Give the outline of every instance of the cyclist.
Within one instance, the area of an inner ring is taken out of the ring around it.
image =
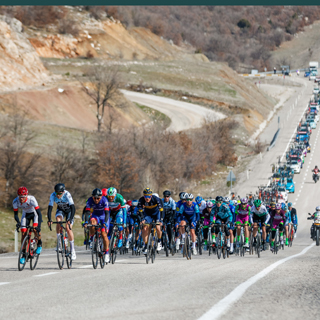
[[[27,227],[30,225],[30,221],[33,220],[33,226],[36,230],[35,231],[35,236],[37,237],[38,241],[37,247],[36,254],[40,254],[42,250],[41,229],[42,215],[37,201],[34,196],[28,194],[27,188],[22,186],[18,189],[17,193],[18,197],[16,197],[13,201],[14,220],[17,222],[16,227],[21,229],[22,234],[21,239],[21,245],[27,234]],[[25,264],[25,248],[23,248],[23,256],[20,260],[20,264]],[[18,209],[21,207],[22,211],[21,224],[18,215]]]
[[[227,247],[230,248],[230,231],[229,233],[230,224],[232,221],[232,214],[228,205],[224,204],[223,203],[224,200],[222,196],[217,196],[216,198],[216,202],[213,206],[212,209],[212,213],[210,219],[211,223],[216,224],[221,224],[223,221],[225,228],[225,232],[227,240]],[[216,243],[215,237],[218,235],[219,231],[219,227],[215,225],[214,230],[215,232],[212,239],[213,241],[213,246],[215,246],[215,241]]]
[[[203,199],[201,196],[197,196],[195,199],[195,201],[197,204],[199,208],[199,212],[201,213],[205,208],[206,210],[206,201],[204,200]]]
[[[187,201],[181,205],[177,219],[177,222],[179,222],[179,227],[182,238],[183,240],[185,237],[185,227],[187,223],[190,225],[190,231],[192,243],[192,250],[194,255],[198,254],[197,253],[196,248],[196,237],[195,230],[197,223],[197,218],[199,215],[199,208],[195,201],[194,203],[193,201],[194,197],[191,193],[187,195]]]
[[[174,237],[174,234],[172,234],[172,225],[174,225],[174,220],[176,212],[176,205],[175,201],[171,198],[171,193],[169,190],[165,190],[163,193],[164,198],[162,199],[163,205],[163,212],[164,214],[163,219],[163,223],[166,228],[168,236],[169,242],[169,249],[171,249],[171,245],[172,237]]]
[[[314,219],[315,220],[313,221],[318,223],[320,218],[320,206],[318,206],[314,209],[317,210],[312,214],[308,220],[310,219]],[[314,239],[314,233],[315,229],[314,227],[314,223],[311,225],[310,232],[311,239]]]
[[[150,188],[145,188],[143,191],[143,197],[140,198],[138,204],[138,209],[141,214],[143,213],[144,215],[142,223],[144,225],[142,231],[142,235],[144,243],[143,254],[147,254],[147,245],[148,237],[150,233],[151,229],[151,224],[153,221],[156,222],[156,230],[158,238],[158,243],[157,250],[160,251],[161,249],[161,237],[162,235],[160,223],[161,219],[161,214],[163,210],[160,198],[155,196]]]
[[[237,244],[236,242],[237,247],[239,246],[240,238],[241,228],[240,224],[244,224],[244,230],[245,242],[244,246],[245,248],[249,248],[249,232],[248,228],[249,222],[249,217],[251,214],[251,209],[249,205],[248,204],[248,199],[246,198],[242,198],[241,200],[241,204],[237,205],[235,211],[236,216],[237,234]]]
[[[291,216],[290,212],[287,208],[286,204],[284,203],[281,204],[281,208],[285,213],[285,217],[286,219],[285,224],[285,228],[286,240],[285,245],[288,246],[289,240],[288,235],[289,237],[289,225],[291,222]]]
[[[292,207],[292,203],[290,201],[288,204],[288,209],[290,212],[291,216],[291,220],[293,224],[295,232],[294,236],[296,239],[296,234],[297,230],[298,222],[297,210],[296,209]]]
[[[283,243],[283,237],[284,223],[286,219],[285,217],[285,213],[282,209],[281,211],[281,204],[279,203],[277,203],[274,210],[271,210],[270,217],[271,215],[272,224],[271,243],[271,244],[270,248],[272,252],[274,250],[273,245],[274,247],[274,243],[276,231],[276,227],[279,227],[280,237],[280,241],[282,245]]]
[[[210,223],[210,218],[212,210],[213,204],[211,201],[207,201],[206,203],[206,207],[200,214],[200,224],[204,225],[203,226],[203,230],[204,246],[204,250],[207,250],[208,239],[208,235]]]
[[[189,193],[184,192],[180,192],[179,195],[179,199],[180,199],[176,204],[176,214],[175,218],[176,234],[175,233],[176,239],[176,250],[179,250],[180,242],[180,233],[178,228],[179,222],[177,222],[177,218],[179,215],[180,208],[182,204],[186,202],[186,198],[188,194]]]
[[[65,189],[65,185],[62,183],[57,183],[54,188],[55,192],[50,195],[47,215],[48,217],[48,226],[50,227],[52,223],[51,216],[52,211],[54,203],[58,204],[57,205],[57,209],[55,215],[56,221],[63,221],[64,218],[67,221],[66,228],[70,244],[71,256],[71,260],[76,260],[76,255],[74,245],[74,236],[72,230],[73,222],[74,224],[75,206],[71,194]],[[60,245],[59,236],[60,238],[60,225],[56,225],[57,240]]]
[[[234,245],[236,233],[236,230],[234,226],[236,220],[235,209],[235,201],[231,200],[229,202],[229,208],[232,214],[232,220],[230,226],[230,231],[231,229],[230,236],[230,249],[229,253],[232,254],[233,254],[234,249]]]
[[[108,236],[110,239],[112,232],[113,228],[113,224],[116,223],[120,225],[119,228],[120,233],[119,236],[118,244],[118,248],[121,248],[123,243],[123,227],[126,223],[126,211],[125,202],[123,196],[117,192],[116,188],[113,187],[109,187],[107,191],[107,199],[109,203],[110,215],[110,227],[109,231]]]
[[[103,239],[105,258],[105,262],[108,263],[109,261],[109,241],[107,235],[110,223],[109,212],[109,207],[108,202],[106,198],[102,196],[102,191],[97,188],[92,191],[92,196],[87,201],[86,210],[91,213],[90,221],[92,225],[100,224],[104,227],[101,228],[101,234]],[[95,227],[90,227],[90,232],[91,242],[95,232]],[[85,221],[85,228],[89,221]]]
[[[138,205],[138,200],[131,200],[133,201],[128,201],[127,203],[130,207],[127,211],[129,228],[128,244],[130,240],[131,242],[132,240],[132,231],[134,227],[136,230],[135,237],[134,242],[135,240],[134,247],[134,251],[136,251],[137,250],[139,235],[140,234],[139,229],[143,216],[140,212],[139,214]]]
[[[253,205],[251,208],[251,212],[250,221],[253,225],[253,235],[255,245],[256,243],[256,238],[258,230],[258,224],[261,223],[262,229],[262,244],[263,250],[266,250],[266,223],[267,225],[270,219],[270,216],[267,210],[267,209],[262,203],[260,199],[255,199]]]

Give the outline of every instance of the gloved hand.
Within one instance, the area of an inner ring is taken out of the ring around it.
[[[38,233],[40,233],[41,229],[38,225],[35,229],[37,232]]]
[[[18,230],[21,226],[21,224],[19,223],[18,224],[17,222],[16,227]]]

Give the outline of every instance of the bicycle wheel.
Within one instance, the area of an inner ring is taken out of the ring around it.
[[[158,239],[156,231],[155,233],[153,246],[152,259],[152,263],[154,263],[156,257],[157,249]]]
[[[192,256],[191,258],[191,253],[190,240],[189,235],[186,234],[185,240],[186,254],[187,260],[191,260]]]
[[[259,232],[257,235],[256,250],[256,252],[258,256],[258,258],[260,258],[261,246],[261,236]]]
[[[201,229],[198,236],[198,249],[199,255],[202,255],[202,242],[203,242],[202,238],[202,234]]]
[[[93,268],[96,269],[98,264],[98,247],[96,235],[94,235],[92,241],[92,248],[91,252],[92,256],[92,260]]]
[[[320,233],[319,235],[320,232],[318,228],[317,227],[316,234],[316,246],[319,246],[319,239]]]
[[[27,254],[26,252],[28,251],[23,252],[23,248],[24,248],[29,238],[29,236],[26,236],[23,241],[21,246],[18,258],[18,267],[19,271],[22,271],[24,268],[26,264],[27,260]],[[20,259],[22,258],[25,258],[25,260],[23,264],[20,263]]]
[[[219,260],[221,257],[222,250],[221,243],[221,234],[220,231],[216,239],[216,246],[217,256]]]
[[[36,248],[31,249],[30,247],[30,269],[33,270],[36,268],[38,262],[39,256],[40,255],[36,254]],[[35,239],[31,239],[31,241],[35,240],[34,243],[35,244],[37,244],[37,239],[33,238]]]
[[[245,252],[244,243],[243,235],[241,232],[240,239],[240,256],[244,256]]]
[[[64,248],[64,241],[63,236],[64,235],[60,234],[57,241],[57,255],[58,265],[60,269],[63,269],[64,263],[64,253],[65,255]]]
[[[152,239],[152,235],[150,232],[148,239],[147,248],[146,263],[148,264],[150,260],[151,256],[151,252],[152,248],[151,243]]]
[[[169,249],[168,245],[169,241],[167,233],[166,232],[163,240],[164,242],[164,250],[167,257],[169,256]]]
[[[105,255],[103,249],[103,243],[101,237],[99,237],[98,245],[99,251],[98,249],[100,264],[101,269],[103,269],[105,265]]]
[[[171,241],[171,255],[174,256],[176,252],[175,236],[174,236],[175,234],[173,229],[172,227],[172,231],[171,236],[172,234]]]
[[[71,252],[68,245],[65,244],[65,256],[67,264],[68,269],[70,269],[72,267]]]
[[[251,230],[250,235],[250,241],[249,246],[250,244],[249,253],[251,255],[253,255],[253,244],[254,242],[253,237],[253,233]]]
[[[86,228],[85,235],[86,246],[86,250],[88,250],[89,246],[89,232],[88,228]]]
[[[135,248],[135,241],[136,233],[135,226],[133,226],[131,242],[132,251],[132,255],[136,254],[135,253],[134,246]],[[137,251],[137,248],[136,249]]]

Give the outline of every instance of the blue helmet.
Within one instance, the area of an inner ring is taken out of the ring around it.
[[[288,204],[288,207],[292,207],[292,203],[290,201]]]
[[[232,200],[230,200],[229,205],[234,206],[234,201]]]
[[[287,208],[286,204],[284,203],[281,204],[281,209],[284,210],[288,209]]]
[[[197,196],[195,199],[195,200],[197,204],[201,202],[203,199],[201,196]]]

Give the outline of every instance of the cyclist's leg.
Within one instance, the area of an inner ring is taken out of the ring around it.
[[[63,221],[64,216],[62,211],[58,210],[56,212],[55,218],[56,216],[56,221],[59,222],[59,221]],[[57,223],[56,228],[57,239],[59,242],[59,237],[62,230],[61,229],[60,225],[58,224]]]
[[[142,236],[144,244],[144,249],[146,249],[148,240],[148,237],[150,233],[151,229],[152,218],[151,216],[147,216],[143,219],[145,219],[145,222],[143,226],[142,232]]]
[[[23,242],[23,241],[27,234],[27,227],[28,227],[30,223],[29,218],[28,220],[25,213],[22,214],[21,222],[21,226],[20,228],[22,236],[21,237],[21,246]],[[25,248],[22,249],[25,250]]]
[[[124,223],[123,210],[121,209],[117,212],[116,217],[116,223],[118,224],[122,224]],[[121,225],[117,228],[119,228],[119,234],[118,247],[122,247],[123,239],[123,226]]]
[[[107,254],[109,251],[109,245],[108,232],[110,227],[109,220],[107,221],[105,221],[105,216],[104,218],[100,218],[100,223],[103,225],[105,225],[105,227],[101,228],[101,234],[103,239],[104,249],[105,253]]]

